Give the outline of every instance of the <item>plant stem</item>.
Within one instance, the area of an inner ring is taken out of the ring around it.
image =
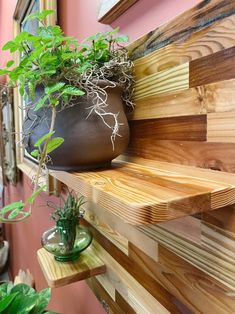
[[[47,155],[47,148],[49,143],[51,139],[52,134],[51,136],[47,139],[45,140],[45,144],[44,144],[42,152],[39,159],[39,164],[38,166],[36,175],[35,180],[33,193],[36,192],[37,189],[39,185],[39,181],[40,173],[42,166],[46,159]],[[50,133],[51,135],[54,129],[56,116],[56,108],[55,106],[51,106],[52,113],[50,127],[49,133]]]

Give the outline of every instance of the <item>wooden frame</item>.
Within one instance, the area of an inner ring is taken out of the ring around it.
[[[37,165],[26,157],[25,158],[24,147],[20,144],[22,141],[22,134],[21,132],[23,123],[22,118],[21,110],[22,100],[18,88],[15,88],[14,93],[14,106],[15,118],[16,140],[16,159],[18,168],[25,174],[32,179],[36,173]],[[34,2],[36,0],[18,0],[13,17],[13,21],[14,35],[16,36],[20,31],[21,24],[30,7]],[[47,186],[47,191],[49,194],[54,193],[58,194],[56,189],[58,189],[56,180],[51,177],[49,174],[40,180],[39,184]],[[57,7],[57,3],[56,0],[52,1],[50,0],[39,0],[39,4],[40,10],[50,9],[56,11]],[[57,18],[56,14],[47,17],[46,21],[48,25],[52,25],[56,24]],[[16,54],[15,57],[16,62],[19,63],[19,54]]]
[[[13,96],[13,92],[12,88],[9,88],[5,87],[0,88],[0,135],[1,133],[0,142],[0,152],[1,172],[2,170],[1,177],[1,181],[3,185],[7,185],[7,183],[16,184],[18,178],[18,174],[16,165],[15,152],[15,136],[14,119]]]
[[[139,0],[100,0],[100,4],[98,15],[98,21],[103,23],[106,24],[110,24],[131,6]]]

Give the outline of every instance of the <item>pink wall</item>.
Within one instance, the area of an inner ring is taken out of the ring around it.
[[[97,13],[97,9],[96,4],[98,0],[59,0],[59,21],[67,35],[74,36],[80,39],[97,32],[109,30],[112,27],[120,26],[121,32],[129,35],[132,41],[153,29],[199,2],[199,0],[140,0],[120,17],[110,26],[105,25],[98,23],[96,19]],[[11,243],[11,256],[10,263],[11,271],[14,276],[20,268],[24,269],[29,268],[35,277],[36,282],[36,286],[39,290],[47,286],[44,279],[36,258],[36,250],[41,247],[40,240],[42,232],[48,228],[51,224],[48,211],[44,205],[48,198],[44,194],[39,200],[32,216],[25,222],[9,226],[6,226],[7,236]],[[91,291],[84,282],[69,285],[63,288],[53,289],[53,294],[50,309],[66,314],[96,314],[103,313],[103,310]],[[0,46],[12,37],[12,16],[17,0],[0,0]],[[6,192],[6,200],[10,202],[16,200],[23,199],[29,195],[31,188],[29,180],[24,177],[20,185],[19,183],[17,188],[9,187]],[[7,59],[7,54],[0,52],[0,65],[3,65]]]

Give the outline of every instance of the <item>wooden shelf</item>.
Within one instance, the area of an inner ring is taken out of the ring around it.
[[[37,253],[39,263],[49,286],[53,288],[63,286],[75,282],[89,278],[106,272],[106,267],[104,263],[97,257],[97,254],[93,253],[92,244],[89,248],[82,252],[78,260],[73,262],[57,262],[52,254],[48,252],[43,248],[39,249]]]
[[[123,219],[126,222],[134,225],[153,224],[197,213],[209,211],[218,208],[235,203],[235,174],[228,173],[162,162],[151,161],[144,159],[138,158],[138,163],[119,161],[113,162],[111,169],[95,171],[72,173],[57,171],[52,171],[51,174],[66,185],[85,196],[90,201],[97,205],[102,207]]]

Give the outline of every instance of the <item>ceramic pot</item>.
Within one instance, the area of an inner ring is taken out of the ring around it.
[[[91,103],[87,97],[80,97],[76,102],[77,104],[62,111],[58,110],[55,126],[55,136],[64,138],[64,143],[58,148],[50,154],[53,163],[47,165],[50,169],[70,171],[95,169],[102,167],[106,167],[110,165],[111,161],[123,152],[127,146],[129,141],[129,128],[121,97],[122,89],[118,86],[113,88],[109,87],[106,90],[108,95],[106,112],[118,113],[118,121],[120,124],[119,132],[120,136],[116,136],[113,149],[111,138],[112,131],[107,127],[99,116],[93,111],[89,116]],[[48,133],[51,114],[50,108],[43,108],[35,112],[31,109],[27,111],[27,116],[24,122],[24,132],[29,135],[25,137],[26,150],[30,153],[34,149],[34,143],[45,134]],[[42,89],[37,92],[37,98],[39,99],[43,92]],[[105,86],[105,81],[101,81],[101,86]],[[112,120],[106,120],[111,124]]]
[[[83,251],[91,244],[92,240],[92,235],[87,228],[80,225],[73,221],[65,219],[61,219],[57,221],[56,226],[50,229],[43,233],[41,241],[44,248],[48,251],[53,254],[55,259],[61,262],[72,261],[77,259],[82,251]]]

